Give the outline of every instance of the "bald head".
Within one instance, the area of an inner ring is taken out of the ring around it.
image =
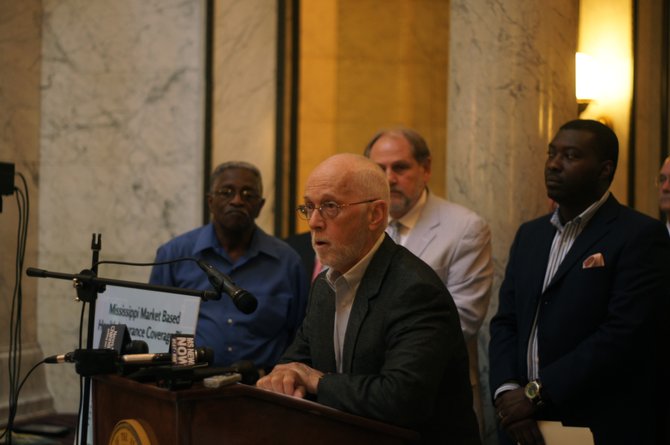
[[[389,188],[385,175],[376,164],[363,156],[348,153],[334,155],[317,166],[308,177],[304,193],[305,206],[314,210],[310,212],[309,221],[313,246],[322,263],[341,273],[345,273],[368,253],[385,230],[388,218]]]
[[[369,199],[373,197],[384,201],[388,204],[390,197],[389,187],[385,175],[378,165],[364,156],[348,153],[342,153],[330,157],[317,166],[308,177],[307,186],[311,184],[324,184],[329,183],[335,186],[338,192],[347,199]]]

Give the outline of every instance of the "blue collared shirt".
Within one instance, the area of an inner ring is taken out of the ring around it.
[[[284,242],[267,234],[260,228],[256,227],[248,251],[234,263],[218,242],[212,223],[179,236],[158,248],[155,262],[188,257],[202,259],[230,277],[239,287],[252,293],[258,301],[258,308],[251,314],[245,314],[239,311],[226,294],[219,301],[202,301],[196,331],[196,346],[214,349],[214,365],[226,366],[241,360],[251,360],[259,367],[272,367],[291,341],[304,316],[308,292],[309,282],[298,254]],[[212,290],[207,276],[194,261],[184,261],[153,267],[149,283],[201,290]]]

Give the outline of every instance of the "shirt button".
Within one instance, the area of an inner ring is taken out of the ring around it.
[[[231,325],[233,324],[233,321],[230,317],[227,321],[228,324]]]
[[[227,349],[228,352],[232,352],[233,350],[233,348],[229,346]]]

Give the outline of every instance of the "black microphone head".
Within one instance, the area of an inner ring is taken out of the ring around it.
[[[73,352],[72,358],[75,363],[75,371],[82,376],[87,377],[94,375],[116,373],[118,370],[117,359],[118,361],[118,353],[111,349],[78,349]]]
[[[121,354],[145,354],[149,352],[148,344],[144,341],[140,340],[131,340],[131,341],[123,345]]]
[[[207,363],[211,364],[214,360],[214,352],[212,348],[206,347],[201,347],[196,349],[196,363]]]
[[[27,276],[36,277],[46,277],[47,271],[45,270],[31,267],[27,267],[26,272]]]
[[[257,299],[253,295],[247,291],[241,289],[233,296],[231,296],[234,303],[237,308],[238,309],[245,314],[251,314],[256,310],[258,303]]]
[[[249,360],[241,360],[231,364],[229,368],[234,372],[240,373],[242,377],[241,382],[248,385],[255,385],[256,381],[260,378],[259,370],[255,363]]]

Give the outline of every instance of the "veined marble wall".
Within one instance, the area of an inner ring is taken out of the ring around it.
[[[100,260],[151,261],[158,246],[177,234],[200,225],[202,216],[205,2],[201,0],[44,0],[44,21],[42,31],[42,102],[39,225],[39,268],[72,274],[91,267],[91,238],[93,233],[102,233]],[[67,352],[77,347],[81,304],[74,301],[75,292],[69,281],[42,278],[39,283],[38,309],[37,314],[39,340],[45,355]],[[48,383],[59,411],[76,412],[79,392],[78,376],[71,364],[47,368]],[[150,268],[102,265],[99,276],[134,281],[147,281]]]
[[[486,443],[495,443],[495,427],[488,386],[488,364],[489,320],[497,311],[498,291],[514,235],[520,223],[548,212],[549,204],[544,185],[543,172],[547,146],[561,124],[577,117],[574,89],[574,56],[577,46],[578,0],[552,0],[512,1],[491,3],[485,0],[451,0],[451,21],[448,128],[448,155],[447,174],[449,199],[474,209],[488,221],[491,227],[495,274],[492,299],[487,319],[480,331],[480,375],[484,390]]]
[[[203,171],[205,47],[205,0],[29,0],[6,0],[0,10],[0,160],[12,162],[27,177],[31,191],[32,209],[26,267],[35,266],[56,272],[76,273],[91,266],[91,234],[102,233],[101,260],[151,261],[158,245],[183,232],[201,224],[203,203],[202,184],[207,172]],[[276,1],[246,1],[216,0],[217,69],[216,124],[214,163],[230,159],[245,159],[256,163],[263,171],[268,202],[259,222],[268,232],[272,228],[274,167],[274,126]],[[67,352],[77,347],[81,304],[74,301],[76,294],[67,280],[24,278],[24,363],[32,364],[44,355]],[[34,413],[51,408],[51,399],[38,395],[42,369],[46,369],[49,387],[60,413],[77,410],[79,384],[72,365],[43,367],[23,388],[21,400]],[[135,281],[147,281],[149,269],[102,265],[99,276]],[[17,214],[2,213],[1,242],[7,252],[15,249]],[[3,302],[8,326],[13,265],[6,254],[2,264]],[[6,363],[7,351],[0,348],[0,359]],[[5,205],[16,204],[4,198]]]
[[[19,299],[14,300],[17,277],[17,251],[19,224],[26,224],[19,217],[19,202],[30,205],[24,264],[32,266],[37,265],[38,223],[37,204],[39,200],[37,185],[39,164],[41,9],[41,0],[4,0],[0,6],[0,162],[13,163],[17,174],[23,175],[26,185],[18,176],[14,176],[14,186],[21,190],[26,200],[20,199],[18,193],[2,197],[2,211],[0,215],[0,302],[0,398],[0,423],[5,424],[8,417],[9,397],[9,374],[10,316],[17,311]],[[37,339],[36,304],[37,281],[23,275],[22,279],[21,356],[21,372],[19,378],[23,378],[29,369],[43,358]],[[53,410],[52,398],[47,390],[43,367],[39,367],[26,381],[20,393],[20,408],[17,415],[17,420],[30,414],[48,413]]]
[[[257,166],[262,174],[266,203],[256,222],[268,233],[273,234],[275,195],[275,151],[276,115],[275,110],[276,96],[277,0],[217,0],[215,4],[214,45],[214,86],[212,168],[223,162],[237,160],[247,161]]]

